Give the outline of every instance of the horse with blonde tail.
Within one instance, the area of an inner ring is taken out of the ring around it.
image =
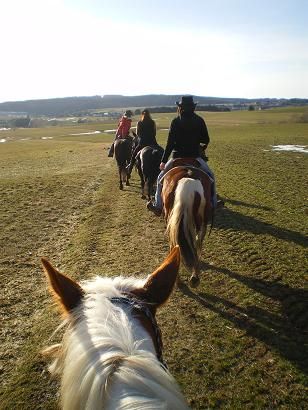
[[[65,320],[60,328],[65,327],[64,336],[61,343],[53,345],[45,350],[45,354],[54,359],[49,371],[61,377],[61,405],[64,410],[116,410],[157,409],[175,410],[188,410],[188,405],[175,380],[169,372],[163,359],[163,348],[161,334],[155,315],[158,308],[168,300],[177,279],[180,262],[180,252],[176,246],[161,265],[145,279],[117,277],[99,277],[79,284],[57,270],[45,259],[41,259],[48,279],[51,291],[65,316]]]
[[[187,160],[185,160],[183,165],[177,166],[168,171],[163,178],[163,183],[162,196],[164,207],[164,211],[170,248],[179,245],[183,263],[186,268],[191,274],[190,281],[190,285],[194,287],[198,286],[200,282],[200,256],[204,239],[206,233],[207,225],[212,219],[213,211],[211,201],[211,187],[212,183],[210,177],[203,171],[194,167],[186,166]],[[176,162],[180,165],[180,159]]]

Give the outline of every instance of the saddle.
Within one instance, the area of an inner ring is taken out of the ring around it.
[[[195,158],[174,158],[172,164],[172,168],[176,167],[177,166],[192,166],[195,168],[200,168],[201,166],[197,159]]]
[[[197,159],[196,158],[192,158],[186,157],[188,158],[177,158],[173,159],[171,168],[163,175],[160,181],[162,183],[167,174],[174,168],[176,167],[193,169],[197,169],[201,172],[208,177],[212,184],[212,182],[214,182],[210,175],[204,171],[201,167],[201,165]]]

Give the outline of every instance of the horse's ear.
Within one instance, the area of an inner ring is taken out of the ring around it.
[[[81,287],[74,281],[54,268],[48,260],[44,258],[41,259],[43,267],[48,279],[51,292],[57,301],[64,310],[64,312],[68,313],[77,306],[80,302],[82,298],[84,293]]]
[[[140,294],[147,302],[152,303],[157,307],[161,305],[166,302],[171,294],[173,289],[176,282],[180,264],[180,251],[178,246],[174,247],[165,260],[150,276],[144,286]]]

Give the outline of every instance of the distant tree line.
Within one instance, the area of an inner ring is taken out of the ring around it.
[[[109,109],[111,108],[123,110],[132,107],[154,107],[151,111],[164,109],[164,112],[176,112],[175,102],[181,98],[181,95],[146,95],[136,96],[104,95],[106,96],[74,97],[10,102],[0,103],[0,112],[21,113],[25,115],[52,115],[54,116],[67,115],[93,110]],[[308,104],[308,99],[298,99],[300,98],[287,99],[263,98],[259,99],[225,98],[194,96],[195,100],[199,102],[198,106],[198,110],[203,111],[227,111],[232,104],[235,108],[252,104],[257,104],[264,107],[291,105],[304,105]]]
[[[230,111],[232,110],[228,107],[224,106],[208,105],[197,105],[196,111],[202,111],[221,112],[225,112]],[[173,107],[164,106],[160,107],[152,107],[148,110],[152,113],[176,113],[177,111],[177,107]],[[140,113],[140,110],[135,110],[135,115],[139,115],[137,114]]]
[[[0,121],[0,127],[15,128],[27,128],[31,127],[31,120],[30,116],[21,116],[23,117],[14,118]]]

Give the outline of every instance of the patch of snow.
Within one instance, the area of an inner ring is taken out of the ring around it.
[[[0,143],[2,143],[6,142],[6,139],[0,139]]]
[[[118,130],[116,129],[108,129],[110,130],[105,130],[102,132],[107,133],[114,133]],[[134,130],[138,127],[134,126],[129,129],[133,130],[134,128]]]
[[[4,131],[11,130],[11,128],[0,128],[0,131]]]
[[[41,139],[45,140],[49,139],[53,139],[53,137],[42,137]]]
[[[59,118],[55,118],[57,117],[53,118],[47,119],[48,122],[53,121],[71,121],[75,119],[75,117]]]
[[[68,134],[72,136],[82,135],[86,135],[99,134],[102,132],[100,131],[93,131],[91,132],[80,133],[72,134]]]
[[[276,145],[272,146],[272,151],[282,151],[297,152],[308,153],[308,149],[305,148],[308,146],[304,145],[290,145],[287,144],[283,145]]]

